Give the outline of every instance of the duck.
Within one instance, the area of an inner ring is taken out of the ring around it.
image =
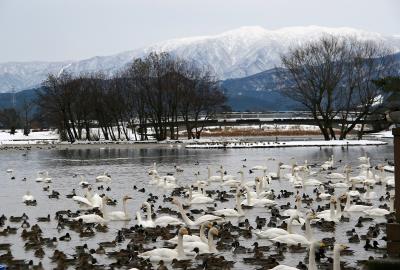
[[[176,205],[186,225],[191,226],[199,226],[203,223],[207,221],[211,222],[216,221],[223,221],[223,218],[219,216],[207,214],[202,216],[195,220],[194,221],[188,218],[183,208],[182,204],[177,198],[173,198],[172,203]]]
[[[183,236],[188,234],[188,230],[187,229],[183,227],[183,228],[179,229],[177,247],[173,249],[167,248],[158,248],[148,251],[139,254],[138,257],[145,259],[147,259],[151,262],[158,262],[162,260],[165,262],[170,262],[174,259],[182,260],[187,258],[187,254],[185,254],[183,247]]]

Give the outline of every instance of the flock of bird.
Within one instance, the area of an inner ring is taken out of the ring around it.
[[[70,193],[64,194],[50,188],[54,180],[47,171],[40,171],[34,179],[22,179],[22,181],[35,181],[43,185],[43,190],[51,201],[65,196],[72,207],[43,217],[28,217],[25,213],[20,216],[0,216],[0,264],[5,264],[11,269],[46,269],[38,260],[48,256],[54,269],[228,269],[242,268],[287,270],[294,269],[356,269],[354,265],[345,264],[342,256],[353,256],[354,250],[349,250],[349,243],[357,245],[374,255],[369,258],[358,258],[357,265],[361,265],[368,259],[385,256],[385,223],[394,219],[393,199],[394,175],[389,171],[390,165],[372,164],[369,156],[361,156],[355,164],[344,164],[332,155],[327,161],[320,163],[299,162],[293,158],[286,164],[267,157],[265,164],[251,166],[245,158],[240,168],[230,173],[221,165],[202,169],[198,163],[192,179],[178,179],[184,168],[174,165],[173,172],[163,175],[155,163],[151,168],[145,169],[148,176],[145,186],[139,187],[134,183],[126,183],[126,193],[121,195],[121,206],[116,206],[119,198],[112,198],[109,192],[113,187],[113,177],[105,172],[89,181],[82,175],[75,175],[78,180]],[[10,235],[20,235],[25,251],[33,251],[35,259],[18,259],[12,254],[12,244],[6,242]],[[343,223],[349,223],[352,229],[335,233],[345,235],[349,242],[340,242],[334,237],[328,237]],[[113,234],[113,240],[90,247],[89,239],[102,234]],[[40,203],[29,191],[21,198],[26,207],[40,207]],[[128,205],[139,193],[145,198],[134,214],[130,213]],[[49,236],[42,228],[44,223],[55,223],[59,236]],[[77,237],[84,245],[76,245],[74,251],[62,249],[64,243],[68,242]],[[292,253],[303,259],[290,266]],[[16,182],[12,169],[8,169],[7,174]],[[114,232],[110,230],[112,224],[120,224]],[[267,164],[274,164],[273,171],[269,170]],[[117,212],[109,208],[121,207]]]

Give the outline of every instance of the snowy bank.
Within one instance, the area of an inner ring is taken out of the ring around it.
[[[16,134],[10,134],[10,132],[6,130],[1,130],[0,133],[0,144],[8,145],[15,144],[46,144],[59,142],[59,134],[55,131],[44,131],[30,132],[28,136],[24,135],[22,130],[16,130]]]
[[[186,145],[186,148],[193,149],[199,149],[222,148],[268,148],[291,147],[320,147],[324,146],[328,147],[335,146],[367,146],[386,145],[388,142],[369,140],[333,140],[331,141],[317,140],[315,141],[296,141],[274,142],[224,142],[204,143],[190,144]]]

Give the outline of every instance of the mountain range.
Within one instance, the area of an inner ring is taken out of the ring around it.
[[[277,30],[269,30],[256,26],[251,27],[243,27],[212,36],[204,36],[175,39],[157,43],[146,47],[109,56],[98,56],[78,61],[46,62],[14,62],[0,63],[0,92],[18,91],[38,87],[49,73],[56,74],[66,71],[73,73],[100,71],[110,74],[121,69],[135,58],[142,57],[153,51],[160,52],[164,51],[188,60],[194,61],[200,65],[205,65],[211,68],[220,80],[225,80],[248,77],[273,68],[280,65],[280,56],[293,46],[297,46],[316,39],[328,34],[338,36],[355,37],[361,40],[371,40],[384,43],[395,51],[400,51],[400,36],[387,36],[377,33],[350,28],[331,28],[315,26],[281,28]]]

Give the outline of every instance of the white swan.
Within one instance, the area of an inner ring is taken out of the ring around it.
[[[189,192],[189,202],[188,200],[189,205],[194,204],[207,204],[214,203],[214,199],[210,197],[198,194],[194,198],[192,189],[190,187]]]
[[[296,214],[300,216],[303,216],[303,213],[301,213],[301,196],[297,194],[295,197],[295,201],[296,209],[285,209],[287,210],[283,211],[282,216],[292,216]]]
[[[390,206],[389,211],[385,209],[379,208],[373,208],[365,210],[362,212],[368,216],[376,217],[380,217],[385,216],[393,212],[394,212],[394,197],[390,197]]]
[[[363,199],[366,200],[373,200],[377,198],[377,196],[376,192],[371,191],[371,187],[368,183],[367,186],[367,190],[365,194],[363,194]]]
[[[217,216],[232,217],[239,217],[244,216],[244,212],[241,206],[240,200],[240,196],[241,194],[238,188],[237,187],[236,196],[235,194],[236,204],[236,209],[222,209],[214,211],[212,213]]]
[[[344,210],[346,212],[362,212],[366,210],[368,210],[372,208],[372,206],[360,205],[351,205],[351,198],[349,194],[347,192],[347,197],[346,204]]]
[[[295,214],[291,216],[287,224],[287,230],[279,228],[270,228],[266,230],[260,231],[256,231],[255,234],[258,238],[263,239],[272,239],[279,236],[283,235],[292,234],[292,224],[293,220],[297,219],[298,221],[299,217],[297,214]]]
[[[144,208],[145,206],[147,219],[146,221],[141,220],[141,216],[139,214],[140,218],[141,224],[144,227],[154,227],[156,226],[165,227],[169,225],[183,225],[183,222],[179,219],[178,218],[166,215],[162,216],[159,217],[154,220],[152,218],[152,213],[151,206],[148,202],[144,202],[142,205]]]
[[[340,262],[340,252],[345,250],[349,247],[342,244],[336,244],[334,245],[333,254],[333,270],[339,270],[341,269]]]
[[[200,229],[199,236],[195,235],[184,235],[183,238],[183,242],[199,242],[208,243],[208,241],[205,235],[205,229],[208,228],[210,229],[212,226],[213,225],[209,222],[203,222],[205,223],[201,224]],[[176,236],[168,240],[169,243],[176,244],[178,240],[178,236]]]
[[[107,183],[111,182],[111,177],[109,175],[108,176],[106,172],[104,172],[103,175],[100,175],[96,177],[96,182],[103,182]]]
[[[145,259],[149,259],[152,262],[158,262],[162,260],[165,262],[170,262],[174,259],[186,259],[187,257],[185,254],[183,247],[183,236],[188,234],[188,232],[186,228],[182,228],[179,230],[178,237],[178,244],[176,248],[175,249],[163,248],[158,248],[148,251],[142,253],[138,255],[140,257]]]
[[[195,241],[197,242],[183,242],[183,246],[185,253],[193,251],[194,247],[199,249],[199,254],[209,253],[213,253],[217,252],[217,250],[214,243],[213,242],[213,238],[214,234],[215,236],[219,233],[217,229],[218,228],[212,227],[208,232],[208,236],[207,243],[202,242]]]
[[[128,200],[132,199],[133,198],[126,195],[122,198],[123,210],[124,211],[116,211],[108,212],[106,209],[106,204],[103,204],[103,210],[102,208],[104,218],[107,220],[114,221],[128,221],[132,219],[127,211],[126,205]]]
[[[298,234],[288,234],[279,236],[272,239],[270,239],[270,241],[284,243],[290,245],[296,245],[301,244],[299,245],[305,246],[309,245],[311,240],[313,239],[312,233],[310,225],[310,220],[316,218],[314,214],[313,213],[309,213],[306,218],[306,236],[305,236]]]
[[[30,191],[27,191],[25,195],[23,195],[22,200],[23,202],[27,202],[34,201],[35,199],[33,195],[31,195]]]
[[[339,218],[341,217],[338,217],[336,212],[335,209],[336,199],[333,195],[330,200],[330,209],[328,210],[322,211],[315,216],[319,219],[323,219],[327,221],[332,221],[336,223],[339,223]],[[340,205],[336,208],[340,209],[340,216],[341,214],[341,210]]]
[[[187,225],[190,226],[198,226],[205,222],[210,221],[208,222],[217,221],[223,221],[223,218],[218,216],[212,215],[207,214],[200,217],[194,221],[188,218],[186,214],[180,201],[176,198],[175,197],[172,201],[177,207],[179,211],[181,214],[182,218]]]
[[[106,224],[106,220],[102,217],[98,215],[94,214],[85,214],[87,215],[83,215],[73,218],[73,220],[77,221],[82,220],[83,223],[91,223]]]
[[[258,207],[271,206],[276,205],[276,203],[275,201],[264,198],[259,198],[261,199],[255,198],[253,198],[250,190],[249,187],[245,186],[246,191],[247,195],[247,198],[241,202],[242,205],[254,207]]]
[[[212,182],[216,182],[224,180],[223,179],[223,174],[222,165],[221,168],[222,169],[215,171],[220,173],[220,175],[216,175],[212,176],[211,173],[211,168],[209,167],[207,167],[208,171],[208,181]]]
[[[148,171],[148,175],[153,175],[158,174],[156,166],[156,162],[154,162],[153,165],[152,169],[149,169]]]

